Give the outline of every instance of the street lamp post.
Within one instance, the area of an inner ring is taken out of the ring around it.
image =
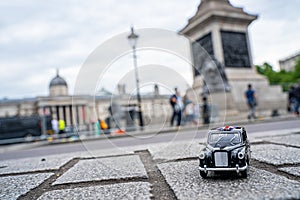
[[[139,124],[141,128],[142,130],[144,125],[143,120],[141,106],[141,100],[139,84],[139,80],[137,64],[136,47],[137,41],[139,36],[138,35],[134,33],[134,29],[135,28],[131,27],[131,33],[128,37],[129,42],[133,50],[133,61],[135,72],[136,83],[137,93],[137,100],[138,108]]]

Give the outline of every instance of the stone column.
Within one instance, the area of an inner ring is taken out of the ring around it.
[[[80,123],[79,119],[80,121],[79,116],[79,112],[78,105],[76,105],[75,108],[75,110],[74,110],[76,114],[75,113],[76,118],[76,122],[75,122],[78,126]]]
[[[214,55],[217,60],[222,63],[224,63],[224,58],[222,45],[222,41],[219,27],[216,25],[214,25],[212,30],[212,37],[213,45]]]
[[[66,124],[66,107],[64,106],[62,106],[63,118],[63,119],[65,122]]]
[[[57,120],[61,119],[60,118],[59,106],[56,106],[56,112]]]
[[[69,107],[67,104],[65,107],[66,117],[65,122],[66,120],[66,125],[69,125],[67,126],[71,125],[70,120],[70,114]]]
[[[70,124],[73,125],[74,125],[73,120],[73,114],[72,105],[69,105],[69,109],[70,119]]]

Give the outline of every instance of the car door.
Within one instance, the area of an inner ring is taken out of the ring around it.
[[[242,134],[243,142],[245,145],[246,151],[245,149],[246,157],[247,155],[249,162],[251,158],[251,153],[250,144],[248,139],[247,134],[245,129],[243,129]]]

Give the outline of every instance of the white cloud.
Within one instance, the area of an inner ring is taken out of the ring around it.
[[[0,1],[0,70],[1,74],[0,85],[1,97],[17,97],[32,96],[48,94],[48,83],[55,74],[54,69],[60,68],[61,74],[68,82],[71,93],[76,80],[76,76],[89,54],[102,43],[114,36],[129,30],[129,25],[134,24],[136,28],[159,28],[177,31],[187,23],[188,18],[194,14],[200,1],[165,0],[141,1],[126,0],[122,1],[113,0],[107,1],[103,0],[99,1],[88,0],[84,1],[78,1],[68,0],[64,1],[54,0],[47,1],[29,0]],[[271,2],[267,0],[256,1],[250,0],[230,0],[233,5],[244,7],[246,11],[250,13],[259,14],[259,19],[249,27],[254,64],[259,64],[266,61],[276,66],[279,60],[299,50],[300,40],[299,36],[300,18],[298,11],[300,1],[296,0],[275,0]]]
[[[278,61],[299,51],[300,37],[296,36],[300,34],[300,17],[298,9],[300,6],[300,1],[296,0],[285,1],[283,0],[275,0],[271,2],[267,0],[256,1],[250,0],[231,0],[232,4],[236,6],[243,7],[246,12],[259,15],[258,19],[250,25],[250,34],[252,51],[254,64],[261,64],[264,62],[268,62],[277,69],[279,69]]]

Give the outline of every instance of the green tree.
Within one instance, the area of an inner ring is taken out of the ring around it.
[[[278,72],[274,71],[272,66],[270,65],[271,64],[265,63],[262,65],[257,65],[256,68],[257,72],[267,77],[271,85],[281,85],[283,90],[284,91],[288,91],[291,85],[295,84],[300,78],[300,59],[297,60],[294,70],[288,72],[284,70],[282,70]]]

